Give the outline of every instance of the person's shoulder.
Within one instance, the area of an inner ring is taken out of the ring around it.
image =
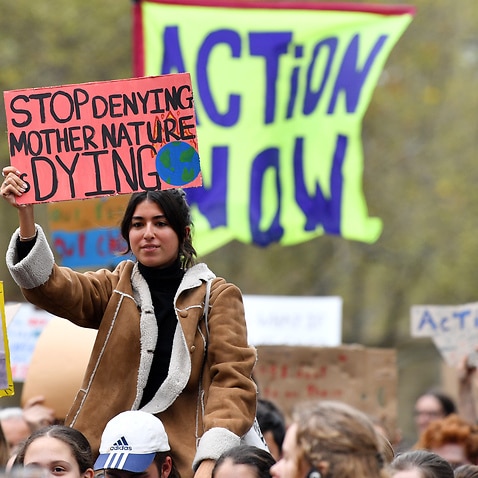
[[[125,259],[118,263],[114,269],[114,272],[120,273],[124,271],[130,271],[134,268],[135,264],[135,262],[131,260],[127,259]]]
[[[191,267],[186,270],[184,278],[189,281],[194,281],[198,282],[201,281],[206,282],[216,278],[216,275],[211,271],[206,263],[197,263]]]
[[[214,289],[218,287],[232,287],[236,288],[236,285],[230,282],[224,277],[218,276],[210,269],[206,263],[198,263],[187,270],[185,275],[187,275],[191,278],[193,277],[203,282],[211,282],[211,289]]]
[[[220,293],[229,290],[236,290],[240,295],[240,290],[235,284],[228,282],[225,278],[218,276],[213,272],[209,268],[206,263],[199,263],[186,270],[182,286],[183,289],[199,287],[210,281],[210,289],[211,293],[217,292]]]
[[[242,301],[242,292],[238,286],[232,282],[228,282],[225,278],[221,277],[216,277],[211,284],[211,295],[218,296],[225,298],[234,298]]]

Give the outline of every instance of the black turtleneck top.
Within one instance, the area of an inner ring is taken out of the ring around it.
[[[174,309],[174,298],[184,274],[178,259],[174,264],[166,268],[161,269],[148,267],[138,263],[139,270],[145,279],[149,287],[158,327],[158,338],[151,368],[147,383],[144,389],[140,407],[143,406],[151,400],[167,376],[170,362],[174,335],[178,321]]]

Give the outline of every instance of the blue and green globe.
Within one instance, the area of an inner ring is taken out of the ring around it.
[[[199,175],[200,169],[200,165],[199,156],[195,148],[183,141],[175,141],[166,144],[159,150],[156,156],[156,169],[162,181],[174,186],[183,186],[193,181]]]

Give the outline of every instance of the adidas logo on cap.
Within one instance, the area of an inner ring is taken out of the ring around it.
[[[167,434],[160,419],[153,415],[139,410],[122,412],[111,419],[107,424],[103,432],[99,449],[100,453],[95,463],[95,470],[104,469],[115,469],[129,471],[135,473],[143,473],[151,464],[157,452],[164,452],[170,450]]]
[[[128,444],[124,436],[120,439],[109,448],[110,451],[119,451],[117,450],[126,451],[131,451],[132,447]]]

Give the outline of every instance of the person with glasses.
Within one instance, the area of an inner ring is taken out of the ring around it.
[[[457,413],[457,408],[453,399],[441,391],[432,389],[424,393],[417,398],[414,409],[414,418],[418,434],[421,434],[433,420],[440,419],[445,417],[453,413]]]

